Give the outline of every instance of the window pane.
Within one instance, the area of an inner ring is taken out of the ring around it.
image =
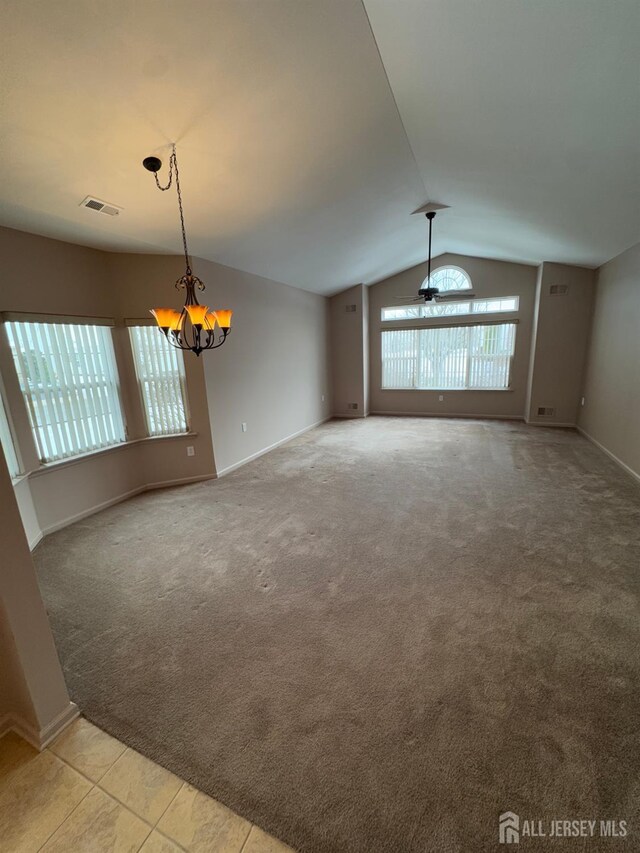
[[[122,442],[126,438],[119,396],[118,381],[110,328],[104,326],[11,322],[7,326],[9,340],[40,458],[44,462],[67,458]]]
[[[19,466],[5,408],[3,399],[0,396],[0,440],[4,453],[9,471],[10,477],[16,477],[19,472]]]
[[[382,387],[442,390],[487,389],[505,389],[509,387],[511,363],[515,348],[515,323],[507,324],[382,331]]]
[[[183,354],[169,343],[163,334],[155,326],[138,326],[129,328],[138,381],[144,406],[149,435],[167,435],[186,432],[188,428],[186,413],[186,389]]]
[[[433,271],[430,279],[425,279],[422,286],[425,287],[434,287],[441,291],[462,290],[471,288],[471,281],[468,275],[462,270],[450,267],[442,267]]]
[[[519,306],[519,296],[508,297],[479,299],[451,302],[429,303],[418,306],[387,307],[382,309],[381,317],[383,321],[466,315],[478,313],[495,313],[517,311]]]

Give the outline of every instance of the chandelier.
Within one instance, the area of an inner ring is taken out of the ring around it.
[[[219,347],[224,343],[230,331],[232,310],[210,310],[209,306],[199,304],[195,291],[204,291],[205,284],[192,272],[189,258],[175,145],[174,145],[169,161],[169,176],[166,186],[161,185],[158,178],[158,172],[162,166],[161,160],[153,156],[143,159],[143,166],[154,175],[157,187],[163,192],[171,188],[175,174],[175,182],[177,194],[186,271],[175,283],[176,289],[186,291],[185,302],[181,312],[171,308],[158,308],[150,309],[161,331],[172,346],[182,350],[189,350],[199,356],[202,351]]]

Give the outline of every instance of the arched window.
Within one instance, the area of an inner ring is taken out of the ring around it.
[[[459,268],[450,266],[438,268],[431,273],[431,279],[429,284],[425,278],[422,287],[428,286],[437,288],[440,292],[471,289],[471,281],[466,272]]]

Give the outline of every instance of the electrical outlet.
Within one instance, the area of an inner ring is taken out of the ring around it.
[[[444,396],[443,395],[439,395],[439,398],[438,398],[441,403],[444,399]]]
[[[585,405],[585,399],[584,395],[581,399],[581,406],[584,407]]]
[[[325,402],[325,396],[323,393],[321,396],[321,402]]]
[[[189,445],[191,446],[187,446],[186,450],[187,456],[191,457],[195,456],[195,450],[194,446]]]
[[[242,432],[247,432],[247,424],[246,422],[242,422],[241,427]]]

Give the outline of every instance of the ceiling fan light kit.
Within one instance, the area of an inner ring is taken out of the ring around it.
[[[208,306],[199,304],[196,293],[205,289],[204,283],[192,272],[189,258],[175,144],[169,162],[169,176],[167,184],[163,186],[159,183],[158,174],[163,162],[156,156],[146,157],[143,161],[143,167],[154,174],[157,187],[162,191],[166,191],[172,186],[174,175],[180,216],[182,240],[186,266],[185,274],[178,279],[175,284],[176,289],[186,291],[185,301],[181,311],[170,308],[155,308],[150,310],[160,329],[171,345],[179,349],[193,351],[198,357],[202,351],[219,347],[225,342],[230,331],[232,311],[227,309],[211,310]]]

